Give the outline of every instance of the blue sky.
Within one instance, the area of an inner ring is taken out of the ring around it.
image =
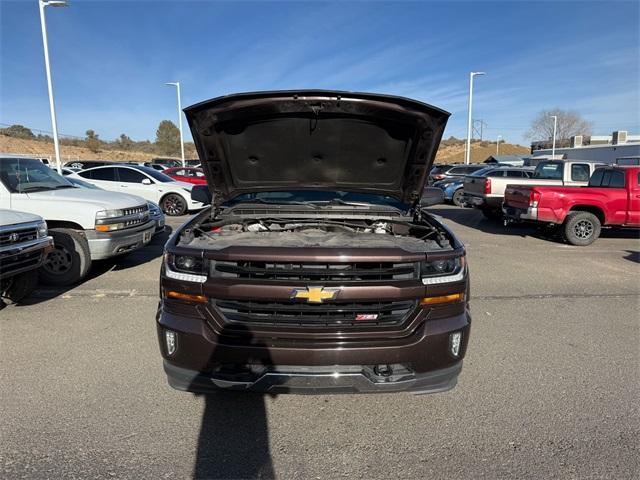
[[[499,134],[513,143],[527,144],[523,134],[538,111],[554,107],[576,110],[593,123],[595,134],[606,134],[617,128],[640,134],[640,2],[355,2],[351,3],[307,2],[107,1],[73,0],[69,8],[46,9],[59,130],[63,134],[81,136],[91,127],[104,139],[113,139],[123,132],[138,140],[152,139],[161,119],[176,120],[175,90],[163,82],[179,80],[183,87],[183,107],[222,94],[253,90],[319,88],[377,92],[409,96],[443,108],[453,113],[445,135],[466,136],[468,71],[486,71],[488,76],[477,78],[474,99],[474,117],[486,121],[485,137],[493,139]],[[0,124],[18,123],[49,132],[50,124],[37,0],[0,1]]]

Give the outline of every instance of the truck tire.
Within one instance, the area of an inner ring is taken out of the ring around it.
[[[54,243],[54,251],[50,252],[44,264],[40,270],[40,280],[45,284],[55,286],[67,286],[78,282],[86,275],[90,268],[91,264],[91,257],[87,239],[76,230],[63,228],[51,228],[48,233],[53,237]]]
[[[454,192],[452,199],[453,204],[459,207],[463,206],[462,202],[462,198],[465,191],[461,188]]]
[[[586,246],[591,244],[599,237],[601,230],[601,224],[599,219],[592,213],[581,211],[577,211],[569,214],[565,220],[563,228],[564,237],[570,244],[578,246]]]
[[[16,304],[33,292],[38,282],[38,274],[37,270],[32,270],[17,275],[10,279],[11,283],[9,287],[5,292],[3,296]]]
[[[169,216],[180,216],[184,214],[187,210],[187,203],[181,195],[173,193],[167,195],[162,199],[161,203],[161,207],[164,213]]]

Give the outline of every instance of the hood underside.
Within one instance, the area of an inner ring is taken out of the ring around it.
[[[254,192],[310,189],[373,193],[387,195],[408,203],[419,198],[445,127],[449,113],[432,106],[406,98],[374,94],[328,91],[278,91],[238,94],[220,97],[191,106],[184,110],[210,187],[216,196],[216,204],[241,194]]]

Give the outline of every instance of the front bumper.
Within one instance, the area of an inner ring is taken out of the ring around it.
[[[216,335],[203,318],[169,312],[160,307],[157,318],[158,337],[169,384],[179,390],[203,393],[222,389],[274,393],[377,393],[406,391],[416,393],[435,393],[452,389],[456,384],[468,343],[471,319],[468,311],[445,318],[426,320],[405,338],[368,340],[367,344],[343,342],[328,345],[300,338],[294,342],[250,336],[241,339]],[[450,337],[453,332],[462,332],[462,339],[459,355],[455,357],[450,353]],[[168,354],[165,342],[165,330],[175,331],[177,348],[173,355]],[[378,374],[375,367],[392,366],[393,374],[387,376]]]
[[[19,244],[0,247],[0,279],[5,279],[24,272],[38,268],[43,264],[48,253],[53,250],[53,239],[50,235],[45,237],[40,238]]]
[[[151,220],[144,224],[133,228],[118,231],[106,232],[97,232],[93,230],[86,231],[86,235],[88,242],[92,260],[97,260],[104,259],[130,252],[135,250],[149,243],[156,229],[156,222]]]
[[[164,360],[164,368],[170,386],[178,390],[200,393],[207,393],[219,390],[230,390],[276,394],[285,393],[308,394],[353,393],[388,393],[404,391],[419,394],[437,393],[446,391],[455,387],[458,376],[462,368],[462,360],[449,367],[420,374],[407,374],[399,378],[379,377],[371,368],[364,366],[339,366],[315,368],[300,366],[279,367],[267,370],[253,379],[243,380],[230,379],[226,376],[204,375],[199,372],[178,367]]]

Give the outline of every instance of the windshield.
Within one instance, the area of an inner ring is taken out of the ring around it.
[[[372,204],[389,206],[403,210],[407,210],[407,205],[392,197],[388,196],[375,194],[338,191],[306,190],[296,190],[294,191],[275,191],[248,193],[239,195],[227,202],[225,205],[230,206],[240,203],[247,202],[282,204],[324,204],[335,203],[340,204],[345,203],[352,204]]]
[[[533,174],[533,178],[546,179],[563,179],[564,162],[540,162],[537,166]]]
[[[9,158],[0,159],[0,179],[7,189],[13,193],[20,193],[38,191],[50,190],[62,188],[73,188],[73,186],[69,181],[52,169],[35,159]]]
[[[143,166],[136,166],[135,169],[145,173],[149,176],[160,182],[166,183],[167,182],[174,182],[175,180],[163,173],[159,171],[149,167]]]

